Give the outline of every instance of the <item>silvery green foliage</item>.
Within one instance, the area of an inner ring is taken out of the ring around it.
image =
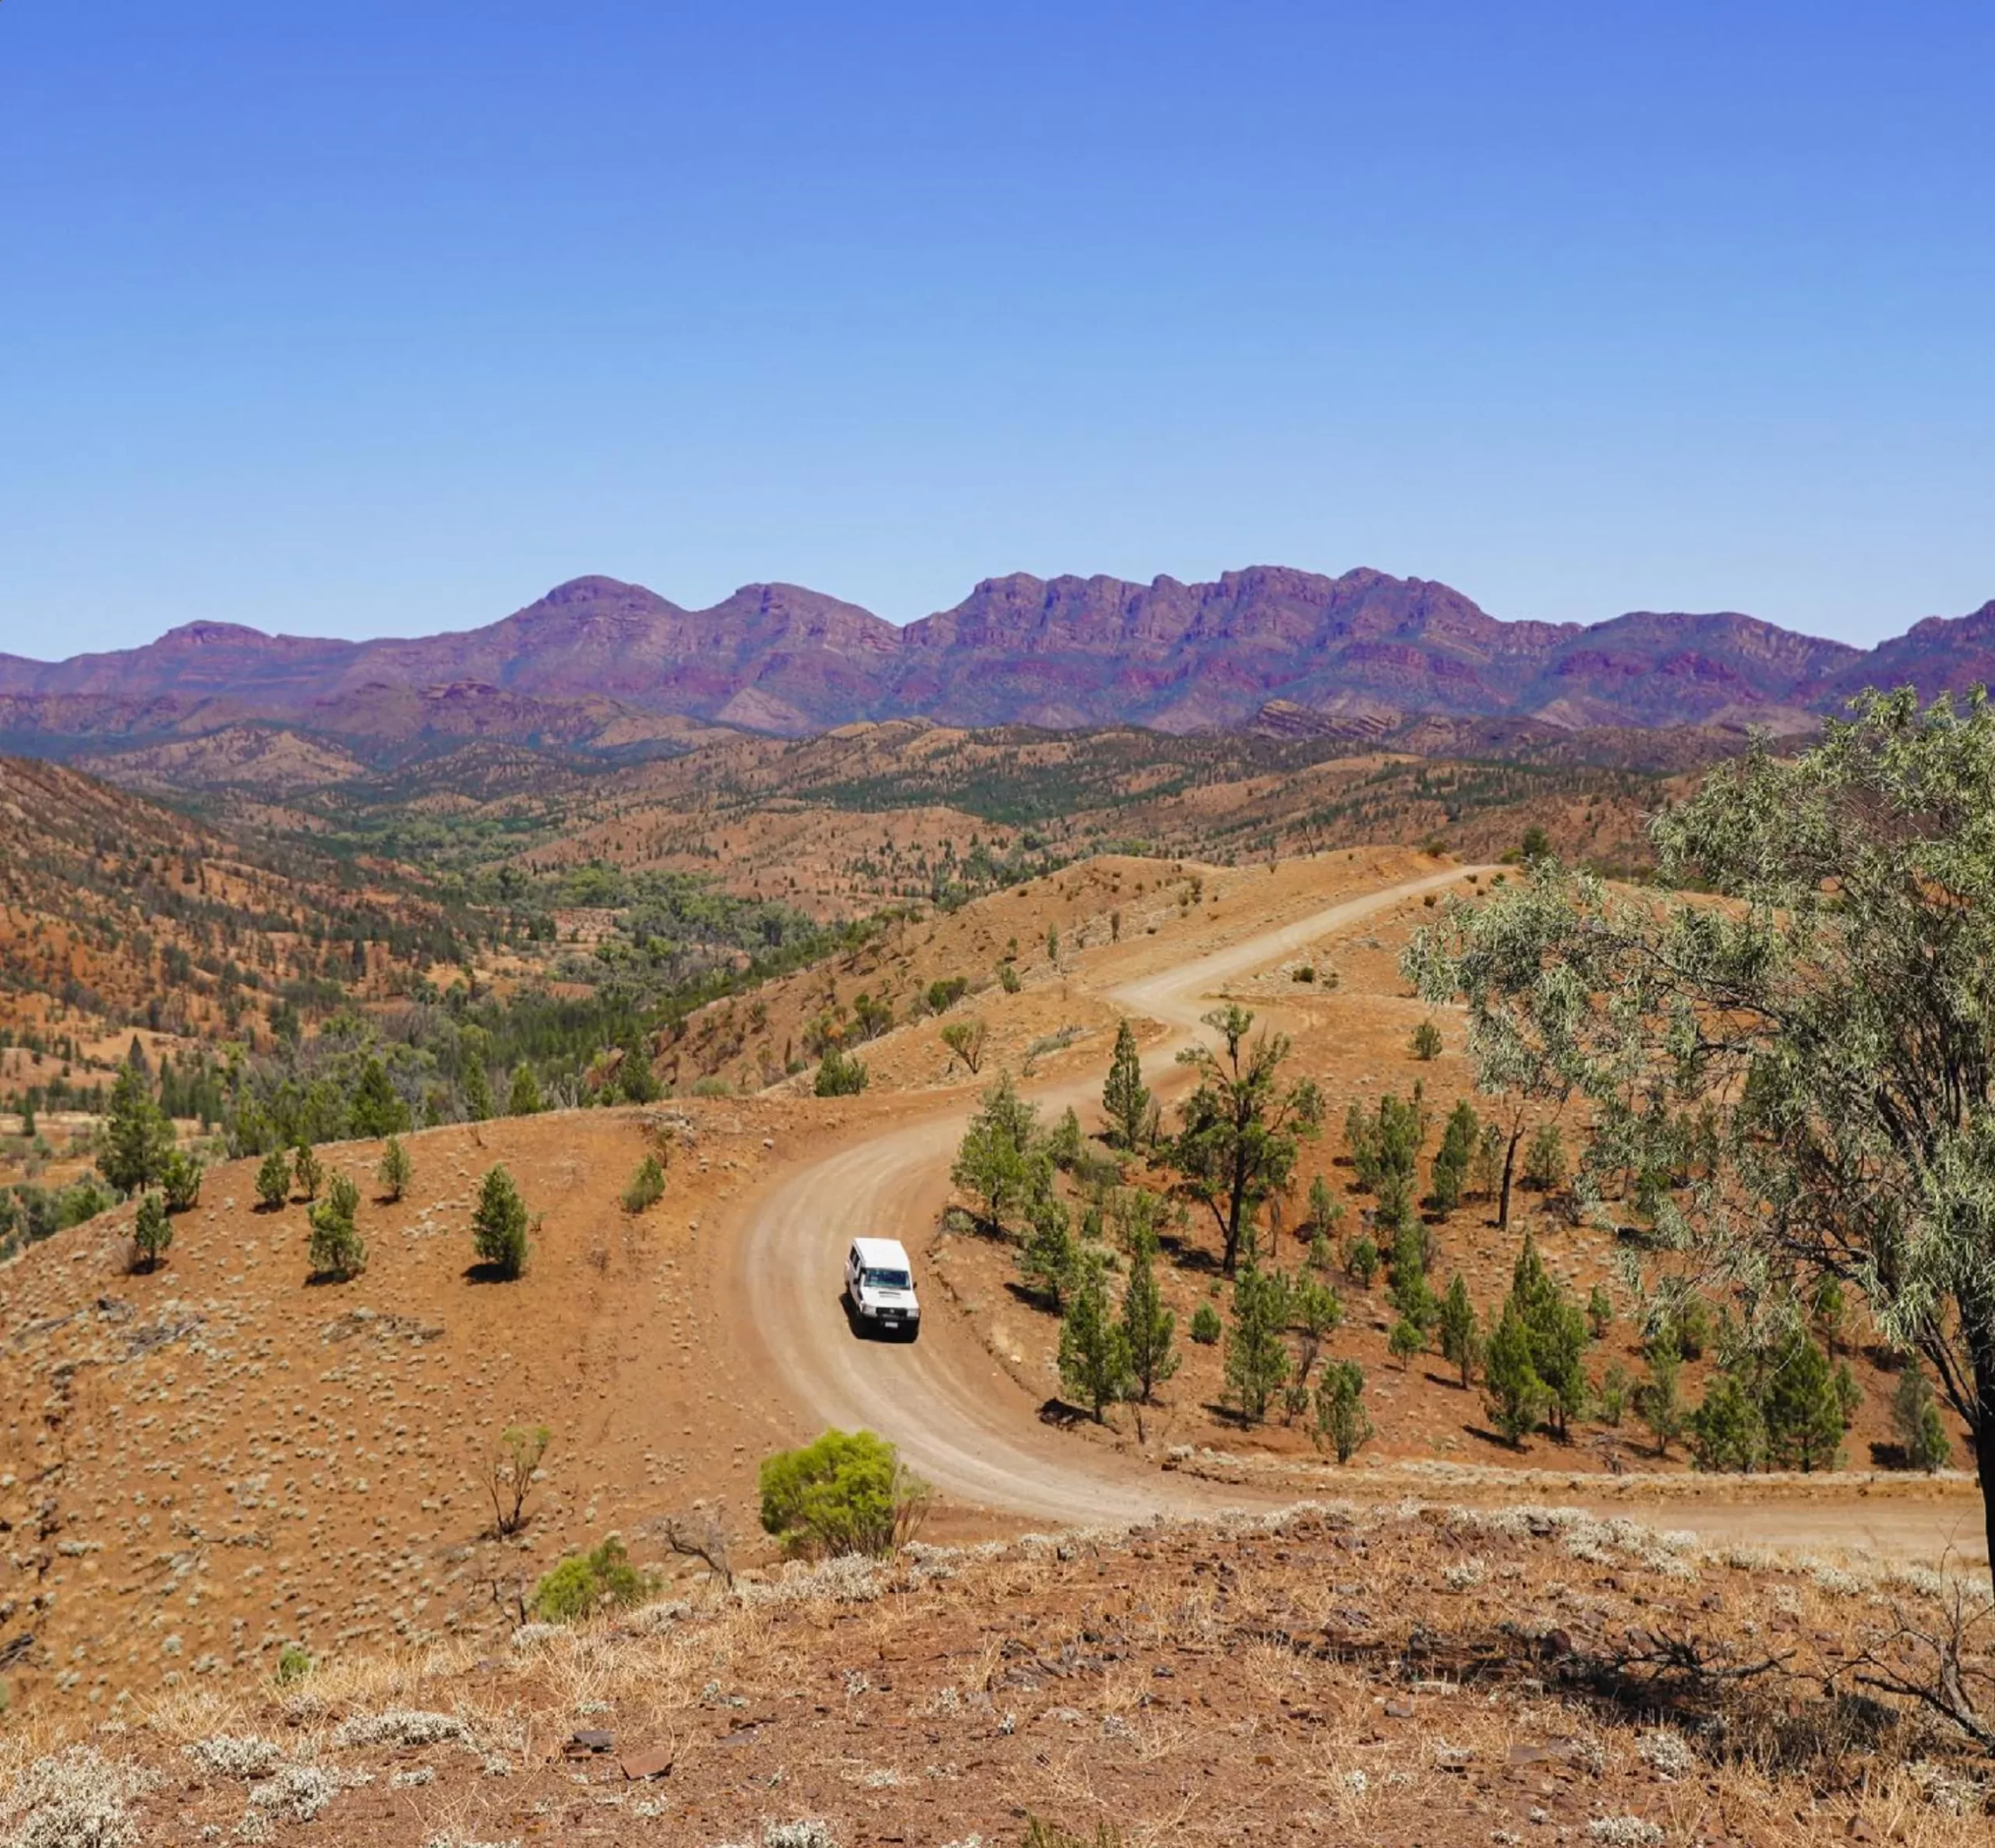
[[[1959,712],[1944,700],[1924,710],[1909,689],[1866,697],[1817,746],[1784,761],[1760,744],[1652,825],[1665,890],[1628,897],[1548,860],[1476,905],[1457,901],[1408,948],[1404,970],[1430,1002],[1467,998],[1471,1051],[1485,1089],[1564,1084],[1588,1107],[1592,1129],[1577,1187],[1584,1201],[1730,1286],[1752,1331],[1771,1336],[1792,1321],[1801,1287],[1825,1274],[1860,1288],[1887,1340],[1923,1353],[1974,1436],[1991,1493],[1995,1464],[1995,714],[1979,691]]]
[[[282,1760],[282,1751],[276,1743],[259,1735],[219,1735],[198,1740],[184,1747],[185,1753],[210,1772],[246,1779],[264,1778],[274,1772]]]
[[[10,1848],[131,1848],[138,1840],[137,1825],[126,1805],[150,1780],[137,1767],[106,1759],[90,1747],[72,1746],[61,1753],[37,1760],[17,1779],[11,1791],[0,1793],[0,1811],[13,1825],[4,1838]]]

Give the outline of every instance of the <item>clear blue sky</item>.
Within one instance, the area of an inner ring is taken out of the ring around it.
[[[757,578],[802,581],[906,620],[1007,570],[1192,578],[1257,561],[1445,578],[1501,616],[1594,620],[1630,608],[1734,608],[1860,641],[1995,598],[1995,7],[1966,5],[1267,2],[662,5],[659,0],[360,0],[311,8],[281,0],[6,0],[0,7],[0,648],[44,656],[137,641],[197,616],[306,634],[412,633],[492,620],[567,576],[602,571],[699,603]]]

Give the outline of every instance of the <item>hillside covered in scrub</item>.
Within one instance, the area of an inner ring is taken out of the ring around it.
[[[224,1839],[432,1848],[534,1839],[808,1848],[977,1843],[1042,1847],[1359,1840],[1464,1848],[1545,1841],[1626,1848],[1781,1848],[1834,1839],[1953,1848],[1986,1839],[1987,1762],[1892,1684],[1930,1666],[1930,1638],[1945,1634],[1957,1588],[1930,1572],[1851,1574],[1541,1507],[1489,1512],[1411,1502],[1385,1511],[1326,1503],[1201,1522],[1163,1521],[962,1547],[916,1544],[888,1561],[847,1558],[723,1581],[696,1568],[667,1598],[578,1627],[530,1623],[503,1641],[353,1658],[256,1691],[184,1684],[127,1719],[0,1741],[0,1814],[23,1843]]]

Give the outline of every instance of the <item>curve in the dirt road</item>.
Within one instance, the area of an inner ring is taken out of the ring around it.
[[[1230,1488],[1172,1472],[1047,1426],[1029,1396],[991,1357],[966,1322],[928,1290],[923,1337],[913,1346],[860,1340],[849,1327],[841,1303],[842,1256],[853,1235],[874,1231],[917,1242],[948,1200],[948,1171],[969,1112],[964,1105],[860,1140],[789,1175],[760,1202],[740,1239],[735,1284],[748,1309],[768,1377],[780,1380],[810,1427],[870,1428],[894,1440],[913,1467],[953,1503],[1060,1525],[1126,1522],[1275,1500],[1273,1492]],[[1630,1503],[1572,1492],[1559,1499],[1721,1540],[1978,1564],[1979,1500],[1873,1496],[1861,1488],[1798,1496],[1768,1493],[1729,1501]],[[1176,1030],[1144,1057],[1146,1072],[1167,1071],[1225,983],[1479,869],[1463,867],[1355,897],[1109,991],[1120,1006]],[[1034,1088],[1035,1101],[1057,1110],[1096,1096],[1095,1083],[1071,1080]],[[1446,1491],[1454,1499],[1482,1499],[1457,1479]]]
[[[740,1241],[737,1282],[774,1375],[819,1425],[869,1428],[893,1440],[913,1468],[951,1500],[1049,1521],[1128,1521],[1154,1514],[1207,1511],[1241,1496],[1046,1429],[1026,1394],[930,1291],[921,1341],[907,1346],[856,1339],[840,1308],[841,1262],[853,1236],[870,1233],[894,1235],[941,1209],[948,1166],[969,1112],[961,1108],[858,1142],[796,1172],[764,1200]],[[1167,1069],[1199,1024],[1206,996],[1218,985],[1411,898],[1460,881],[1472,868],[1457,867],[1352,898],[1111,991],[1118,1004],[1179,1030],[1145,1057],[1146,1069]],[[1036,1090],[1036,1100],[1058,1108],[1091,1093],[1072,1083]]]

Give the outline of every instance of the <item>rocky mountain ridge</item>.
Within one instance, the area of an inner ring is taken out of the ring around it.
[[[67,740],[155,739],[267,720],[342,737],[475,732],[584,747],[644,737],[660,715],[796,737],[856,721],[916,716],[953,726],[1022,724],[1061,730],[1131,723],[1174,733],[1272,723],[1289,730],[1329,721],[1382,732],[1413,717],[1513,719],[1561,729],[1757,725],[1803,730],[1866,684],[1915,684],[1923,694],[1963,691],[1995,673],[1995,602],[1959,619],[1931,617],[1873,651],[1793,633],[1739,613],[1630,613],[1591,625],[1498,620],[1447,585],[1360,569],[1336,577],[1259,566],[1201,584],[1015,574],[985,580],[955,607],[899,627],[856,606],[794,585],[750,585],[708,610],[687,610],[641,586],[598,576],[576,578],[499,622],[467,631],[362,642],[270,635],[239,624],[196,621],[138,648],[45,663],[0,655],[0,735],[17,750]]]

